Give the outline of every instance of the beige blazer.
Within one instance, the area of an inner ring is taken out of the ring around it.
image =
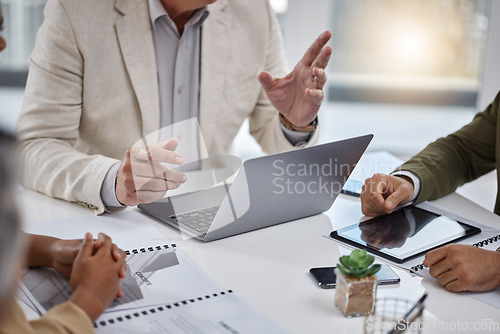
[[[142,137],[159,129],[159,100],[156,65],[147,0],[48,0],[45,10],[45,20],[38,33],[36,45],[30,60],[30,68],[22,112],[18,121],[17,132],[25,168],[23,183],[27,187],[51,196],[91,207],[102,213],[105,209],[100,197],[101,186],[108,169],[123,158],[124,152]],[[220,0],[210,6],[210,13],[202,29],[200,99],[199,121],[206,147],[213,153],[227,153],[244,119],[249,117],[250,132],[266,152],[271,153],[293,149],[280,128],[278,113],[270,103],[256,76],[264,69],[276,76],[286,75],[282,40],[278,25],[267,0]],[[309,143],[315,143],[318,131]]]

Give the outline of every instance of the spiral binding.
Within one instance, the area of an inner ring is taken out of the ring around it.
[[[420,270],[424,270],[423,269],[428,267],[426,266],[422,263],[423,264],[419,264],[410,268],[412,272],[416,272]]]
[[[494,236],[492,237],[481,241],[477,243],[473,244],[473,246],[478,247],[482,247],[488,245],[490,243],[492,243],[500,240],[500,234],[496,236]]]
[[[158,251],[164,249],[175,248],[176,246],[176,244],[166,245],[166,244],[162,246],[157,246],[153,247],[143,248],[128,250],[125,251],[126,255],[136,254],[141,253],[145,253],[149,251]]]
[[[472,246],[481,248],[491,243],[495,242],[500,241],[500,234],[489,238],[485,239],[476,243],[472,244]],[[423,264],[423,263],[418,265],[417,265],[410,268],[412,272],[416,272],[425,268],[427,268],[428,267]]]
[[[111,325],[143,316],[147,316],[149,314],[154,314],[157,312],[163,312],[171,309],[175,309],[184,305],[186,305],[221,296],[228,294],[232,294],[234,292],[231,290],[227,290],[219,293],[215,293],[191,299],[184,300],[177,302],[139,311],[118,317],[100,321],[94,323],[94,328],[105,327],[103,326]]]

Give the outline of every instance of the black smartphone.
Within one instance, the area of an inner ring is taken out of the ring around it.
[[[311,268],[309,272],[314,277],[318,284],[321,288],[328,289],[335,288],[336,284],[336,276],[334,272],[335,267],[322,267],[318,268]],[[399,277],[388,265],[382,264],[380,270],[376,274],[379,280],[379,285],[384,285],[397,284],[401,281]]]

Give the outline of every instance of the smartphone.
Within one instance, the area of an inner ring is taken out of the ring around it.
[[[314,277],[318,284],[321,288],[328,289],[335,288],[336,284],[336,276],[334,272],[335,267],[322,267],[318,268],[311,268],[309,272]],[[386,285],[397,284],[401,281],[399,277],[388,265],[382,264],[380,269],[375,275],[379,280],[379,285]]]

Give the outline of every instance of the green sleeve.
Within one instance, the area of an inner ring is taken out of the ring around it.
[[[432,200],[446,195],[453,192],[456,188],[489,172],[495,168],[498,111],[500,104],[500,92],[491,104],[482,112],[477,114],[471,123],[456,132],[429,145],[417,155],[401,166],[397,170],[409,171],[417,175],[421,182],[420,192],[416,199],[416,203],[428,200]]]

